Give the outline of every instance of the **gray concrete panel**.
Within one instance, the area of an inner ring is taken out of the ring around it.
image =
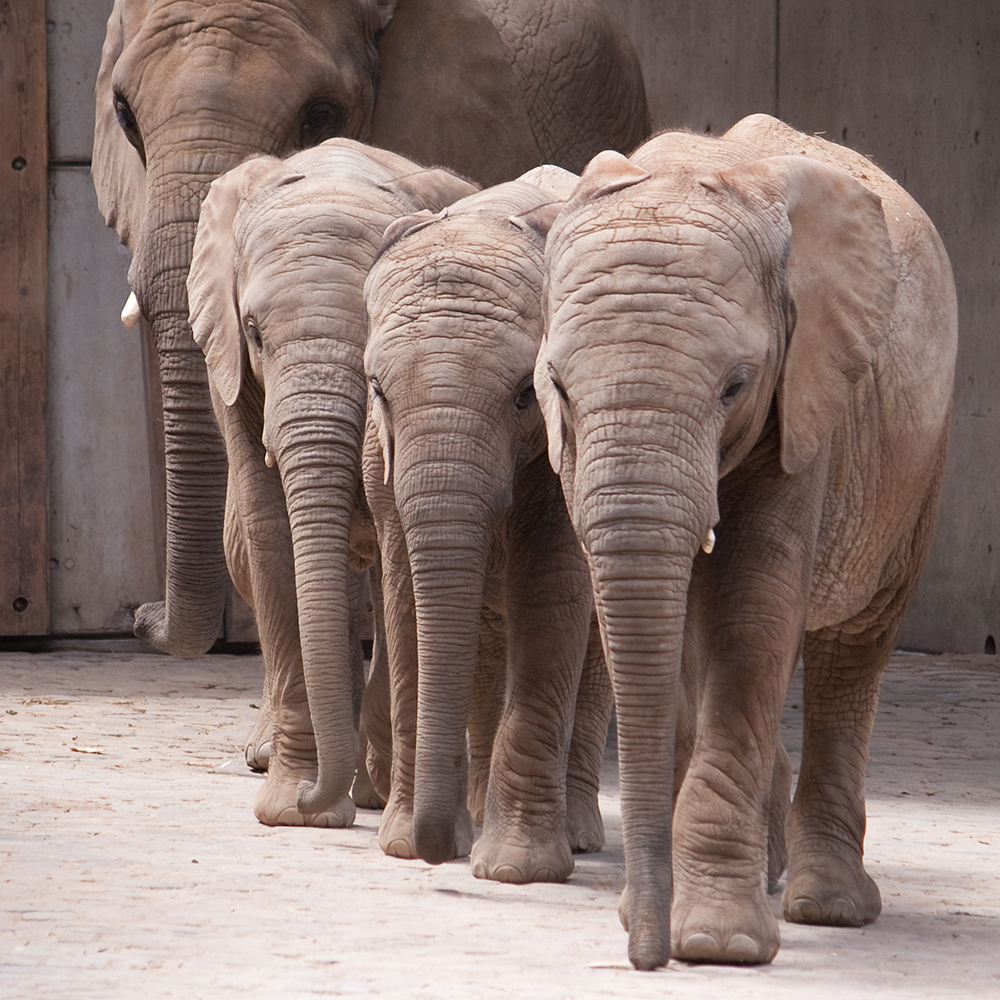
[[[52,162],[89,162],[92,150],[94,125],[94,86],[99,66],[107,19],[113,6],[113,0],[48,0],[46,5],[49,102],[49,155]]]
[[[640,56],[654,128],[688,127],[694,130],[720,133],[746,115],[757,112],[775,112],[775,48],[776,0],[670,0],[604,0],[604,6],[621,22]]]
[[[993,408],[1000,351],[1000,6],[991,2],[967,2],[944,5],[934,0],[910,0],[901,19],[899,5],[858,0],[833,4],[802,0],[782,0],[780,26],[779,115],[802,130],[819,132],[868,154],[912,193],[936,223],[951,257],[959,299],[960,342],[950,457],[939,529],[920,589],[904,627],[903,642],[912,647],[982,652],[989,636],[1000,642],[1000,450],[1000,413]]]
[[[50,530],[51,631],[56,634],[108,631],[131,632],[131,609],[138,603],[162,598],[152,531],[152,510],[141,344],[137,330],[125,330],[118,318],[129,289],[125,277],[129,256],[99,214],[88,168],[65,168],[52,171],[50,182],[49,319],[50,378],[49,445],[51,503]]]

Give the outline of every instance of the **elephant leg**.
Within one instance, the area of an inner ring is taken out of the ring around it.
[[[379,545],[382,556],[382,578],[391,709],[392,741],[391,770],[389,796],[379,825],[378,836],[379,845],[385,854],[408,859],[416,858],[413,829],[413,807],[416,736],[418,660],[413,590],[404,535],[391,496],[384,506],[391,508],[391,514],[380,524]]]
[[[821,504],[810,500],[821,495],[816,471],[794,478],[783,476],[777,462],[764,462],[755,470],[735,471],[719,494],[720,518],[714,552],[696,556],[689,591],[685,643],[685,658],[696,664],[702,683],[692,756],[677,797],[673,819],[673,898],[671,910],[672,956],[686,960],[744,964],[770,962],[780,947],[779,929],[766,895],[771,793],[775,778],[779,723],[787,686],[801,646]],[[777,523],[773,511],[794,512]]]
[[[483,822],[491,759],[495,737],[503,711],[504,704],[507,651],[505,625],[502,616],[484,607],[472,701],[468,723],[468,732],[470,756],[468,782],[467,805],[475,825],[482,826]]]
[[[807,635],[803,653],[804,671],[804,721],[802,766],[794,800],[788,820],[789,872],[783,898],[783,912],[789,922],[852,926],[860,926],[874,921],[881,911],[880,891],[863,866],[863,843],[866,824],[863,779],[882,675],[899,630],[892,628],[871,641],[857,646],[858,637],[829,630]]]
[[[373,648],[369,674],[362,701],[360,731],[365,767],[373,791],[380,803],[377,808],[383,808],[389,797],[391,784],[392,756],[391,690],[387,649],[380,557],[376,553],[375,564],[370,571],[374,626]]]
[[[567,770],[567,834],[572,851],[576,853],[592,853],[602,849],[605,842],[605,833],[598,800],[601,767],[603,762],[613,704],[611,681],[604,657],[596,616],[591,623],[585,660],[577,696]]]
[[[367,766],[368,748],[368,731],[362,716],[367,687],[365,682],[364,655],[359,625],[367,610],[366,606],[369,592],[365,575],[357,572],[349,575],[350,589],[349,597],[351,608],[349,631],[355,720],[359,733],[359,755],[356,775],[351,790],[351,796],[357,807],[380,810],[385,806],[385,800],[379,796],[372,783]]]
[[[938,507],[940,480],[927,495],[911,536],[903,539],[887,561],[882,583],[870,608],[840,627],[807,634],[804,647],[804,720],[802,766],[787,826],[789,868],[783,898],[783,913],[790,922],[851,926],[862,926],[875,920],[882,909],[879,889],[863,867],[863,844],[866,824],[864,778],[882,678],[899,633],[907,605],[915,590],[930,543]]]
[[[566,774],[576,698],[589,634],[592,602],[589,577],[559,493],[558,484],[548,467],[538,462],[530,464],[515,485],[514,500],[509,513],[506,588],[508,649],[507,703],[494,744],[482,833],[472,852],[472,871],[477,877],[517,883],[565,880],[575,868],[567,835]]]
[[[786,825],[791,799],[791,763],[787,752],[780,740],[776,746],[772,778],[765,805],[765,818],[767,825],[767,884],[768,894],[774,893],[787,866],[788,858],[786,839]]]
[[[250,575],[250,566],[244,530],[239,518],[237,498],[238,486],[233,467],[229,467],[227,497],[224,525],[224,545],[229,572],[236,590],[256,614]],[[245,760],[249,769],[256,772],[266,772],[271,749],[272,722],[270,708],[272,678],[265,662],[263,688],[258,713],[253,726],[244,743]]]
[[[354,820],[354,805],[348,796],[329,810],[305,817],[296,809],[299,782],[316,779],[318,769],[315,743],[303,673],[290,528],[278,470],[265,467],[261,438],[261,404],[252,391],[245,391],[233,408],[224,408],[220,421],[227,444],[232,479],[239,501],[239,516],[245,548],[247,573],[237,572],[241,588],[249,578],[251,605],[255,610],[265,666],[265,691],[269,693],[271,747],[266,778],[254,801],[254,813],[264,825],[348,826]]]

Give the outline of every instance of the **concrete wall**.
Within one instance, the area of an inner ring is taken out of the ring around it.
[[[940,523],[921,585],[907,619],[902,642],[913,648],[979,652],[1000,641],[1000,417],[992,407],[1000,360],[1000,6],[993,0],[910,0],[906,5],[886,0],[604,0],[628,30],[642,61],[655,125],[721,132],[748,113],[764,110],[807,132],[817,132],[869,155],[913,193],[937,225],[951,257],[959,298],[960,342],[950,454]]]
[[[887,0],[603,0],[619,17],[640,52],[655,124],[721,132],[749,112],[766,111],[867,153],[911,190],[937,223],[951,255],[959,292],[961,341],[952,444],[942,516],[934,549],[904,633],[904,642],[915,647],[982,652],[989,636],[1000,642],[1000,455],[999,414],[991,408],[1000,348],[1000,6],[990,0],[911,0],[906,5]],[[50,460],[52,479],[52,631],[117,630],[130,604],[159,597],[161,571],[152,538],[151,496],[140,339],[118,325],[127,256],[101,221],[85,165],[89,160],[93,117],[93,85],[110,0],[48,0],[51,170],[50,223]]]
[[[130,256],[100,216],[89,168],[93,138],[95,81],[111,0],[47,0],[49,111],[49,306],[50,632],[58,634],[131,631],[132,609],[140,602],[161,599],[162,561],[155,544],[141,339],[136,331],[125,330],[118,318],[129,289],[125,278]]]

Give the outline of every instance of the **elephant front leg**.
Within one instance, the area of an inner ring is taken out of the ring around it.
[[[318,771],[316,747],[304,681],[290,528],[278,470],[266,467],[262,454],[260,412],[250,392],[242,394],[235,408],[225,408],[220,415],[230,458],[230,488],[234,501],[233,528],[238,524],[241,547],[233,550],[228,560],[238,588],[255,610],[265,668],[265,697],[255,732],[266,733],[270,743],[266,778],[253,803],[256,817],[265,825],[349,826],[355,818],[354,803],[347,797],[325,812],[305,816],[296,809],[300,781],[315,781]]]
[[[604,656],[596,617],[592,620],[583,670],[577,694],[572,737],[569,754],[566,789],[567,809],[566,831],[572,851],[576,853],[590,853],[600,851],[605,844],[605,833],[599,805],[600,771],[603,762],[613,704],[611,682]]]
[[[297,807],[299,784],[304,781],[315,782],[318,773],[317,754],[303,672],[293,572],[290,563],[291,539],[282,537],[287,528],[287,520],[255,525],[259,538],[250,531],[250,558],[259,610],[258,625],[262,649],[270,681],[271,750],[266,778],[255,799],[254,812],[260,822],[266,825],[333,827],[351,826],[355,817],[355,805],[348,795],[331,808],[315,814],[302,814]]]
[[[574,867],[567,831],[566,773],[575,705],[590,627],[591,603],[589,576],[559,494],[557,481],[545,464],[532,463],[517,484],[508,523],[509,540],[506,579],[508,674],[506,707],[493,747],[482,834],[472,851],[472,871],[477,877],[516,883],[566,880]]]
[[[234,467],[230,465],[224,528],[224,542],[228,569],[235,588],[254,612],[256,618],[247,544],[238,512],[238,487]],[[271,673],[266,662],[260,706],[253,727],[244,742],[244,752],[247,765],[250,770],[261,773],[267,771],[271,748],[271,738],[273,725],[271,715]]]
[[[484,607],[480,635],[478,655],[468,725],[469,750],[470,754],[467,797],[467,806],[474,823],[479,826],[483,825],[493,746],[504,708],[507,650],[505,625],[502,616]]]
[[[802,766],[792,810],[788,819],[789,872],[783,896],[783,912],[789,922],[860,927],[877,919],[882,907],[878,887],[863,866],[863,846],[866,823],[864,792],[864,774],[881,679],[899,629],[895,624],[870,644],[857,645],[858,635],[839,635],[831,631],[807,635],[804,650],[804,732]]]
[[[820,508],[788,496],[789,480],[769,468],[742,485],[737,472],[733,492],[720,492],[720,520],[714,553],[696,556],[689,592],[684,655],[701,664],[702,685],[693,753],[677,798],[673,822],[673,900],[671,912],[671,945],[673,957],[695,961],[747,964],[771,962],[780,947],[780,931],[767,898],[769,865],[780,865],[781,842],[769,836],[772,805],[781,812],[782,758],[778,749],[778,727],[786,689],[800,648]],[[798,515],[776,525],[774,511],[797,511]]]

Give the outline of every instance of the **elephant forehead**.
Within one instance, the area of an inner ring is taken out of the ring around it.
[[[435,240],[433,232],[435,225],[398,245],[375,264],[368,282],[368,307],[374,324],[394,315],[412,320],[435,312],[467,317],[479,316],[508,322],[519,320],[540,323],[541,263],[537,254],[523,252],[514,242]]]

